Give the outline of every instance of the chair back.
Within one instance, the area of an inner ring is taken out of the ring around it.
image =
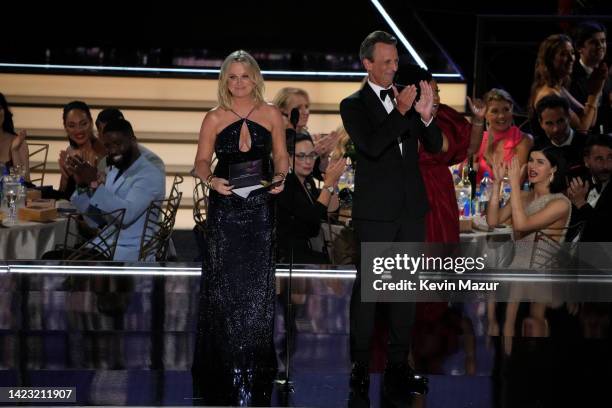
[[[170,194],[168,199],[152,201],[146,211],[145,222],[141,239],[141,244],[139,252],[139,261],[145,261],[149,260],[162,261],[166,260],[169,242],[182,196],[177,186],[183,182],[182,176],[176,175],[174,179]]]
[[[69,214],[64,241],[63,248],[64,253],[62,257],[63,260],[82,261],[108,261],[113,260],[126,209],[119,209],[111,212],[90,212],[82,214]],[[82,230],[83,218],[90,220],[99,225],[95,235],[88,237],[83,243],[83,235],[78,232]]]
[[[29,164],[30,180],[33,184],[37,184],[39,181],[39,186],[43,187],[46,168],[49,148],[49,144],[35,143],[27,143],[28,148],[29,152]],[[36,174],[40,175],[34,178],[33,179],[32,174]]]
[[[193,192],[193,217],[197,227],[204,231],[205,222],[207,214],[208,206],[208,199],[209,189],[205,186],[203,181],[198,177],[194,175],[195,185]]]
[[[583,221],[564,228],[547,229],[547,232],[540,230],[535,233],[534,242],[530,262],[530,268],[535,269],[557,269],[566,268],[576,264],[576,250],[578,243],[574,241],[566,241],[560,242],[559,238],[568,236],[568,231],[572,232],[574,236],[579,236],[585,224]]]

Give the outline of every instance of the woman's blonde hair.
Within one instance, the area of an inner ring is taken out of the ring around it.
[[[485,94],[484,100],[487,106],[491,101],[501,101],[508,102],[512,106],[514,106],[514,101],[510,94],[506,91],[502,89],[497,88],[493,88]]]
[[[254,82],[254,87],[252,95],[257,105],[264,102],[264,83],[260,68],[257,62],[250,54],[243,50],[238,50],[231,53],[223,62],[220,69],[218,91],[218,103],[221,108],[226,109],[231,109],[231,100],[232,96],[228,88],[228,70],[232,63],[240,63],[246,67],[250,80]]]
[[[288,105],[289,99],[295,95],[302,96],[310,101],[308,93],[304,90],[300,88],[290,87],[284,87],[278,91],[273,100],[274,105],[276,105],[281,111],[286,112]]]
[[[331,154],[332,158],[340,158],[345,156],[346,150],[347,145],[350,140],[350,138],[345,128],[341,125],[335,130],[339,135],[336,146],[334,148]]]

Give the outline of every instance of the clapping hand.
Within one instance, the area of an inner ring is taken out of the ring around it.
[[[419,100],[415,103],[415,109],[420,115],[423,121],[427,122],[431,119],[432,115],[433,107],[433,91],[430,84],[426,81],[419,81],[420,91],[420,96]]]
[[[606,80],[608,76],[608,66],[603,60],[593,71],[588,80],[587,85],[587,91],[589,95],[599,95],[602,91]]]
[[[335,159],[330,161],[327,167],[325,172],[324,185],[331,186],[336,186],[340,178],[346,169],[347,164],[345,158]]]
[[[417,95],[417,91],[415,85],[410,85],[406,87],[399,93],[397,89],[394,84],[393,89],[397,105],[397,110],[403,115],[409,110],[410,110],[415,100]]]
[[[519,186],[520,189],[520,183],[522,176],[525,171],[527,164],[520,165],[518,158],[514,156],[511,161],[508,167],[508,176],[511,186]]]
[[[503,162],[499,162],[495,161],[491,167],[492,167],[494,180],[497,182],[501,182],[505,176],[506,175],[506,171],[507,169]]]
[[[96,181],[98,178],[98,173],[97,168],[92,165],[79,156],[68,156],[65,161],[65,166],[69,173],[71,173],[75,180],[78,185],[89,185],[92,181]]]
[[[322,157],[328,156],[332,151],[336,145],[339,137],[339,133],[333,130],[330,134],[326,135],[314,135],[314,149],[317,154]]]
[[[580,178],[574,178],[569,182],[569,186],[567,190],[567,194],[572,204],[578,208],[580,208],[586,203],[586,199],[589,189],[589,181],[584,181]]]
[[[58,161],[61,174],[66,178],[69,178],[72,174],[71,169],[66,166],[66,161],[69,156],[67,152],[68,151],[62,150],[61,149]]]

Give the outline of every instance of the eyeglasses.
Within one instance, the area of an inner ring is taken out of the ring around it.
[[[318,155],[314,152],[313,152],[309,154],[301,153],[299,153],[295,155],[296,159],[302,161],[311,160],[315,161],[318,157]]]

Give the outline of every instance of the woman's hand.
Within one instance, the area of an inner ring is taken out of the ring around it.
[[[277,194],[281,193],[284,189],[284,187],[285,177],[281,175],[275,175],[272,179],[272,183],[283,181],[279,185],[273,188],[268,192],[271,194]]]
[[[337,132],[334,131],[327,135],[313,135],[314,149],[317,154],[322,157],[328,156],[333,150],[336,145],[339,136]]]
[[[70,170],[66,165],[66,161],[69,155],[68,155],[67,151],[61,149],[60,154],[58,160],[60,171],[62,175],[66,178],[69,178],[72,174]]]
[[[510,164],[508,168],[508,177],[511,185],[516,186],[520,186],[520,182],[523,174],[526,168],[526,163],[521,166],[518,157],[514,156],[512,159]]]
[[[492,166],[494,181],[500,183],[502,181],[506,174],[506,166],[501,162],[494,161]]]
[[[346,163],[346,159],[340,158],[329,162],[325,172],[324,185],[329,186],[337,186],[339,179],[346,169],[347,164]]]
[[[18,152],[21,147],[25,141],[27,136],[26,131],[22,130],[17,133],[17,137],[14,138],[11,144],[11,150],[14,152]]]
[[[221,178],[217,177],[213,177],[210,182],[210,187],[218,193],[222,195],[228,196],[232,194],[231,190],[233,189],[233,186],[230,186],[228,180]]]
[[[606,80],[608,76],[608,67],[606,63],[602,61],[593,71],[589,78],[587,82],[587,91],[589,95],[594,95],[598,96],[602,91]]]
[[[482,100],[477,98],[473,100],[467,95],[468,105],[475,119],[479,122],[483,122],[486,114],[486,104]]]

